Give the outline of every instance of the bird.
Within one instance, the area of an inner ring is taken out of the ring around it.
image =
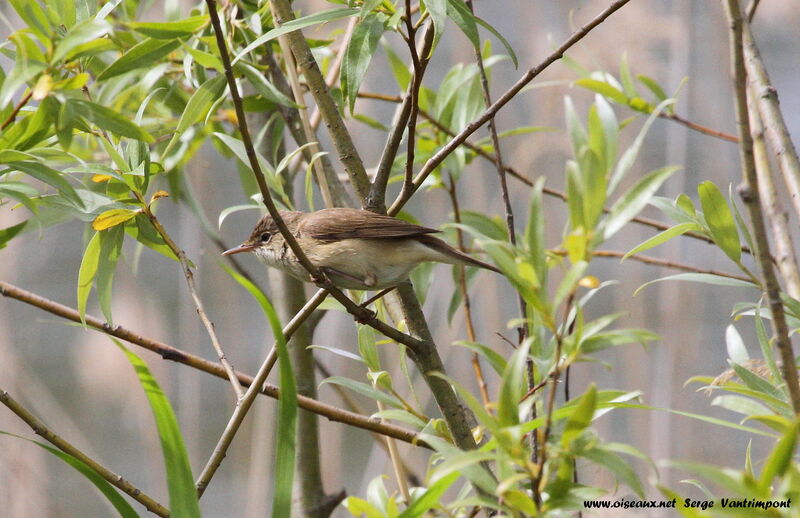
[[[438,230],[414,224],[392,217],[365,210],[346,208],[328,208],[313,212],[279,211],[281,217],[310,262],[322,271],[337,288],[360,290],[379,290],[394,287],[406,280],[413,269],[421,263],[429,261],[457,265],[474,266],[499,273],[497,268],[457,250],[435,235]],[[271,215],[267,214],[258,221],[247,240],[237,247],[224,251],[223,255],[251,252],[269,267],[277,268],[302,281],[311,282],[310,276],[286,242]]]

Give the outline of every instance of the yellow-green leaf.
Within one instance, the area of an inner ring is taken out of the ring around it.
[[[137,213],[137,211],[126,209],[111,209],[98,215],[92,223],[93,229],[100,231],[119,225],[133,218]]]

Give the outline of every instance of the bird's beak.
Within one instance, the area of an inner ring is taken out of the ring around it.
[[[229,249],[222,253],[222,255],[231,255],[244,252],[249,252],[255,249],[256,247],[255,245],[251,245],[246,243],[244,243],[236,247]]]

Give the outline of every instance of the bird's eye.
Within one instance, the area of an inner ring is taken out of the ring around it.
[[[271,238],[271,234],[264,232],[266,233],[262,233],[260,237],[261,241],[265,243],[269,241]]]

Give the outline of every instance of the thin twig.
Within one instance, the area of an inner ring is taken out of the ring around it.
[[[462,295],[466,327],[468,340],[472,342],[476,342],[476,335],[473,322],[471,305],[471,301],[466,280],[466,268],[462,265],[457,265],[457,269],[459,289]],[[484,406],[488,409],[491,401],[487,386],[480,361],[480,356],[477,352],[473,352],[471,360],[473,369]],[[450,184],[448,190],[453,210],[455,223],[461,224],[461,214],[455,179],[452,174],[448,174]],[[457,246],[460,251],[465,252],[466,250],[463,233],[461,229],[457,227]]]
[[[0,130],[3,130],[12,123],[13,123],[16,117],[19,112],[29,101],[32,97],[33,90],[31,90],[24,96],[14,108],[9,116],[0,126]]]
[[[659,117],[677,122],[695,131],[733,143],[738,143],[739,139],[734,135],[719,131],[693,122],[673,113],[660,112]]]
[[[87,327],[149,350],[159,355],[164,359],[174,361],[222,379],[228,379],[225,370],[221,365],[134,332],[120,325],[111,325],[94,316],[86,314],[84,319]],[[416,433],[394,425],[378,422],[372,418],[347,411],[298,394],[298,406],[322,416],[332,421],[339,422],[391,437],[423,447],[429,447],[418,439]],[[78,311],[0,280],[0,295],[20,301],[65,319],[78,323],[83,322]],[[274,399],[279,399],[279,390],[277,386],[264,383],[261,393]],[[237,372],[236,376],[242,386],[249,387],[253,381],[252,376]]]
[[[321,150],[309,120],[307,108],[304,101],[302,88],[301,90],[295,62],[289,47],[286,34],[278,37],[280,47],[282,51],[293,96],[296,104],[298,104],[298,110],[305,140],[311,144],[310,148],[310,152],[315,154]],[[321,162],[317,159],[312,165],[325,204],[327,208],[335,207],[335,204]]]
[[[133,192],[143,206],[142,210],[149,219],[154,228],[178,259],[184,273],[188,288],[195,305],[196,311],[208,334],[219,359],[227,374],[236,395],[237,403],[242,397],[244,393],[236,377],[234,368],[228,360],[218,338],[213,324],[206,314],[201,300],[198,294],[194,280],[194,276],[184,251],[176,244],[139,193]]]
[[[738,188],[739,193],[747,208],[750,216],[756,250],[755,257],[763,276],[765,294],[769,304],[772,316],[773,339],[781,357],[781,372],[789,394],[795,415],[800,414],[800,385],[798,385],[798,373],[780,293],[780,287],[773,268],[767,235],[760,202],[759,184],[754,162],[753,147],[747,107],[747,80],[743,47],[743,39],[751,46],[750,63],[755,64],[757,52],[746,24],[742,18],[738,0],[725,0],[725,8],[730,30],[730,50],[732,75],[734,86],[737,124],[740,138],[740,157],[742,172],[742,182]]]
[[[490,119],[531,81],[551,65],[563,57],[564,53],[570,48],[589,34],[588,33],[631,0],[617,0],[592,20],[577,31],[544,60],[538,65],[532,68],[525,74],[480,116],[468,125],[430,158],[425,164],[417,175],[414,181],[414,189],[398,197],[387,212],[390,215],[396,215],[429,175],[459,146],[472,134]]]
[[[165,518],[170,515],[169,510],[138,488],[120,476],[106,468],[54,432],[2,389],[0,389],[0,401],[20,418],[38,435],[55,446],[60,450],[85,464],[105,480],[122,491],[141,504],[149,511],[157,515]]]
[[[405,192],[408,190],[413,190],[413,182],[416,136],[416,128],[419,106],[419,92],[422,80],[423,68],[416,47],[416,30],[412,21],[411,8],[411,0],[405,0],[405,15],[404,17],[408,35],[407,46],[408,46],[412,64],[412,75],[410,87],[410,110],[407,125],[407,149],[405,169],[401,193]]]
[[[386,191],[393,164],[398,152],[407,125],[412,112],[412,93],[416,87],[413,81],[408,84],[406,95],[402,98],[397,97],[395,101],[401,103],[395,113],[393,123],[385,143],[365,208],[382,213],[386,210],[385,203]],[[427,66],[433,43],[435,31],[432,23],[427,25],[423,35],[421,47],[417,54],[424,57],[425,61],[420,65]]]
[[[750,4],[747,9],[747,17],[748,23],[752,23],[758,7],[760,3],[760,0],[752,0]]]

